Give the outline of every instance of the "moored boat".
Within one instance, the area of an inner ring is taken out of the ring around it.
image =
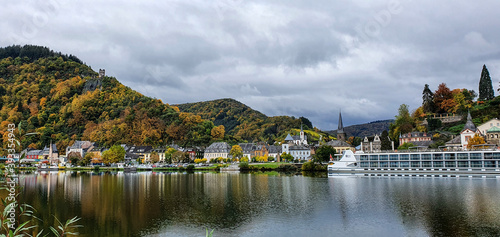
[[[442,150],[428,151],[391,152],[369,153],[345,151],[343,155],[339,161],[334,161],[333,164],[328,165],[328,172],[374,173],[442,173],[465,174],[500,174],[500,151],[495,149],[487,149],[485,150],[455,151],[446,151]]]

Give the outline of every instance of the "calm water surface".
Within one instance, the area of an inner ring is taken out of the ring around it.
[[[56,172],[24,174],[21,181],[24,189],[20,201],[31,204],[39,211],[38,216],[45,220],[51,220],[53,215],[63,220],[76,216],[82,217],[80,233],[84,236],[205,236],[205,228],[215,229],[214,236],[500,236],[500,179],[477,178],[411,177],[310,177],[272,173],[262,174],[212,173],[101,173]]]

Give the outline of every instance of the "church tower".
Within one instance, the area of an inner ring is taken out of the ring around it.
[[[300,137],[300,141],[301,145],[304,145],[305,143],[305,135],[304,133],[302,124],[301,123]]]
[[[344,141],[346,140],[346,133],[345,135],[342,119],[341,112],[339,112],[339,118],[337,134],[337,140]]]

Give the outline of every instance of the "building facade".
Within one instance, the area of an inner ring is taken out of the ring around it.
[[[224,158],[228,158],[229,157],[229,153],[232,147],[225,142],[215,142],[217,143],[212,143],[210,146],[205,149],[204,156],[207,160],[209,163],[212,159],[216,159],[220,157]]]

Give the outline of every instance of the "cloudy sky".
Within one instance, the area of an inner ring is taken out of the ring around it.
[[[91,0],[83,1],[67,0],[29,1],[5,1],[0,9],[0,46],[31,44],[47,46],[56,51],[75,55],[95,70],[105,67],[107,75],[115,77],[124,84],[146,95],[158,98],[169,104],[203,101],[221,98],[234,98],[269,116],[288,115],[308,117],[316,127],[326,130],[336,129],[339,109],[343,111],[344,125],[348,125],[393,118],[400,104],[405,103],[414,109],[420,106],[424,84],[429,84],[434,91],[443,81],[451,88],[468,88],[477,91],[482,65],[487,64],[496,91],[499,84],[500,68],[500,22],[498,18],[499,0],[468,1],[464,0],[421,0],[417,1],[393,0],[370,1],[362,0],[277,0],[273,1],[255,0],[199,0],[133,1]]]

